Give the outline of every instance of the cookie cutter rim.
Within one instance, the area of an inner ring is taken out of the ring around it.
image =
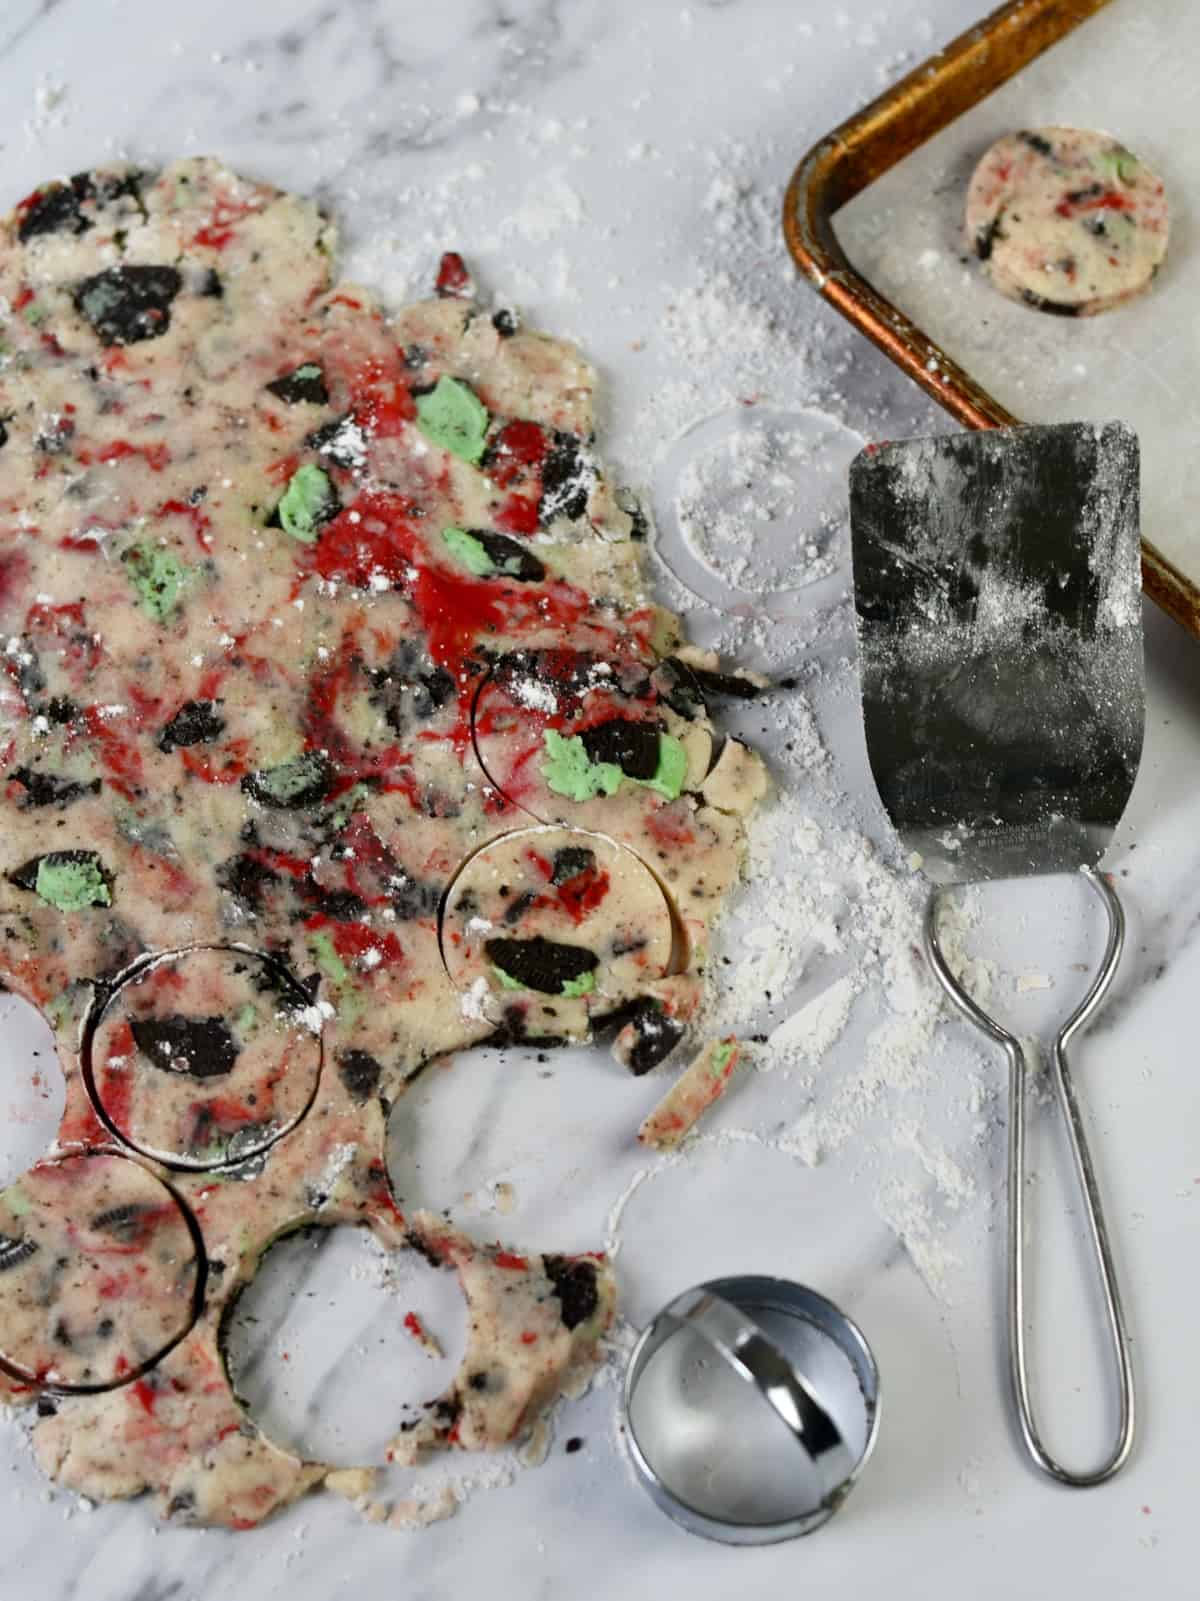
[[[844,1501],[874,1451],[880,1422],[879,1375],[873,1352],[858,1325],[830,1300],[804,1285],[771,1276],[743,1275],[714,1279],[681,1293],[659,1311],[639,1336],[627,1363],[621,1398],[622,1434],[639,1481],[662,1511],[686,1531],[727,1545],[761,1545],[785,1541],[811,1532],[825,1523]],[[685,1330],[697,1334],[777,1413],[800,1449],[807,1452],[824,1486],[819,1502],[790,1516],[757,1522],[705,1513],[668,1485],[647,1456],[633,1424],[633,1398],[651,1359],[668,1340]],[[853,1368],[862,1397],[867,1427],[865,1441],[857,1453],[849,1446],[807,1379],[756,1322],[752,1312],[762,1308],[812,1324],[841,1351]]]
[[[191,955],[212,952],[250,957],[276,976],[297,1002],[312,1002],[308,991],[283,957],[236,940],[217,940],[144,951],[109,978],[97,981],[80,1027],[77,1050],[82,1081],[89,1105],[113,1143],[113,1154],[130,1155],[144,1164],[151,1163],[172,1174],[222,1173],[269,1151],[303,1122],[315,1105],[325,1068],[325,1029],[316,1032],[317,1066],[309,1099],[291,1122],[272,1133],[263,1144],[247,1152],[206,1165],[190,1161],[176,1153],[157,1152],[140,1144],[120,1128],[105,1106],[96,1083],[93,1054],[94,1042],[108,1011],[125,987],[139,980],[155,968]]]

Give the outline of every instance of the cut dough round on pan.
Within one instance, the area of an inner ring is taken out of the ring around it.
[[[510,834],[485,847],[472,858],[452,885],[443,920],[442,943],[447,969],[468,1005],[480,1007],[488,1018],[525,1035],[578,1037],[587,1032],[589,1017],[605,1017],[665,974],[673,956],[674,928],[668,900],[653,875],[633,853],[598,835],[564,828],[541,827]]]
[[[1165,256],[1168,239],[1168,207],[1162,180],[1111,135],[1087,130],[1053,127],[1007,133],[993,144],[976,167],[968,188],[965,229],[972,249],[985,264],[993,284],[1006,295],[1044,311],[1065,316],[1092,316],[1136,295],[1150,284]]]
[[[133,1379],[186,1332],[194,1320],[198,1264],[191,1229],[177,1200],[163,1184],[135,1160],[96,1153],[40,1162],[0,1194],[0,1357],[10,1369],[35,1382],[61,1387],[101,1388]]]

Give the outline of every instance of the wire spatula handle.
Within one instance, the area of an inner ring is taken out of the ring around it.
[[[937,926],[942,890],[934,887],[926,912],[925,941],[928,959],[942,987],[970,1022],[1005,1049],[1010,1064],[1010,1118],[1008,1156],[1008,1327],[1010,1373],[1021,1432],[1029,1455],[1042,1471],[1064,1485],[1083,1488],[1098,1485],[1113,1477],[1129,1458],[1135,1431],[1135,1396],[1126,1325],[1102,1205],[1066,1054],[1071,1039],[1098,1012],[1116,972],[1125,943],[1125,918],[1118,895],[1106,879],[1089,866],[1081,872],[1103,902],[1109,920],[1106,948],[1098,971],[1081,1003],[1056,1033],[1052,1050],[1053,1078],[1058,1104],[1063,1115],[1078,1181],[1083,1197],[1087,1229],[1101,1286],[1118,1385],[1119,1419],[1116,1439],[1108,1456],[1093,1470],[1073,1473],[1047,1451],[1034,1417],[1030,1396],[1025,1320],[1024,1183],[1025,1175],[1026,1088],[1030,1065],[1020,1040],[979,1007],[950,970],[940,943]]]

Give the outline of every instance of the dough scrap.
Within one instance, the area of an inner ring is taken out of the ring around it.
[[[639,1142],[663,1151],[671,1151],[680,1144],[706,1110],[724,1095],[741,1053],[739,1042],[733,1038],[710,1041],[682,1072],[662,1099],[643,1122],[638,1134]]]

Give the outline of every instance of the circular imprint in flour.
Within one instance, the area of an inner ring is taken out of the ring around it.
[[[201,1258],[195,1228],[170,1189],[133,1159],[110,1154],[87,1154],[40,1162],[0,1194],[0,1364],[23,1379],[57,1388],[90,1390],[112,1387],[136,1378],[184,1336],[194,1321],[200,1287]]]
[[[315,1096],[322,1061],[321,1016],[306,990],[277,962],[253,952],[223,947],[200,947],[164,954],[131,970],[104,1002],[85,1033],[84,1069],[93,1099],[109,1127],[133,1148],[170,1164],[193,1169],[215,1168],[260,1154],[301,1120]]]
[[[542,1037],[580,1037],[588,1033],[589,1019],[609,1015],[667,973],[673,953],[674,927],[670,904],[655,877],[634,854],[601,835],[563,828],[539,827],[508,834],[482,848],[462,869],[449,891],[441,926],[442,950],[448,973],[476,1015],[510,1028],[515,1034]]]
[[[473,736],[478,757],[490,781],[505,798],[540,821],[594,829],[623,840],[644,838],[655,814],[699,786],[710,768],[713,742],[700,687],[689,668],[673,658],[648,663],[637,658],[609,658],[567,647],[513,652],[499,658],[481,687],[473,707]]]
[[[695,425],[666,453],[655,478],[655,550],[670,571],[695,597],[722,612],[790,616],[808,586],[835,575],[845,565],[846,475],[849,464],[865,442],[864,437],[819,409],[787,412],[747,407],[715,415]]]

